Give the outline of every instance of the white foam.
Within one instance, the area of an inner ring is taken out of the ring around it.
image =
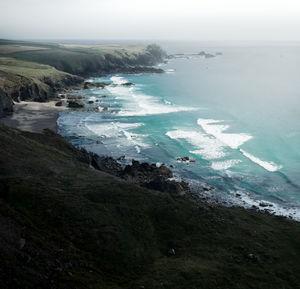
[[[144,125],[144,123],[123,123],[117,122],[115,123],[114,124],[114,125],[120,128],[125,129],[133,129]]]
[[[96,101],[98,99],[96,97],[92,96],[91,97],[90,96],[88,100],[91,101]]]
[[[121,85],[128,82],[124,77],[117,76],[113,76],[109,79],[114,83],[112,84]]]
[[[212,162],[211,167],[215,170],[226,170],[235,165],[241,162],[241,160],[238,160],[234,159],[232,160],[223,161],[217,162]]]
[[[126,101],[122,104],[123,106],[121,110],[118,114],[122,116],[139,116],[152,115],[172,113],[183,111],[189,111],[198,110],[198,108],[182,106],[174,105],[167,101],[164,102],[160,99],[154,96],[144,94],[139,92],[139,86],[137,85],[133,87],[121,86],[107,86],[106,89],[117,99]],[[117,77],[115,76],[110,78],[114,84],[118,85],[128,82],[124,77]]]
[[[282,166],[277,165],[273,162],[262,161],[262,160],[254,156],[242,149],[240,149],[240,150],[242,154],[253,162],[257,164],[267,170],[267,171],[274,172],[282,168]]]
[[[252,194],[248,192],[240,191],[242,190],[239,190],[235,191],[230,191],[230,193],[228,197],[232,204],[236,204],[247,208],[250,208],[254,206],[258,209],[263,211],[266,210],[269,212],[279,216],[284,216],[289,217],[297,221],[300,221],[300,212],[299,207],[293,207],[285,206],[282,204],[278,204],[274,202],[253,199]],[[270,205],[267,207],[263,207],[259,205],[262,203]],[[236,193],[240,195],[240,197],[236,197]]]
[[[176,70],[171,68],[169,69],[165,69],[165,73],[174,73],[175,71]]]
[[[119,112],[119,115],[126,116],[139,116],[152,115],[172,113],[176,112],[185,111],[190,111],[197,110],[197,108],[187,107],[183,106],[169,105],[164,104],[159,102],[159,100],[152,96],[141,94],[134,93],[133,91],[129,91],[131,103],[126,103],[123,110]],[[127,99],[128,101],[128,96]]]
[[[197,150],[193,150],[189,152],[191,153],[200,155],[204,158],[208,160],[221,158],[226,156],[227,155],[225,151],[224,150],[224,145],[218,140],[209,136],[203,134],[199,132],[191,131],[179,130],[175,130],[173,131],[169,131],[165,134],[172,139],[184,139],[197,148]]]
[[[140,147],[136,145],[135,147],[138,154],[142,153],[141,152],[141,151]]]
[[[206,133],[211,135],[222,142],[226,145],[233,149],[237,149],[239,147],[244,143],[252,138],[252,136],[248,134],[242,133],[236,134],[238,133],[222,133],[225,131],[230,127],[228,125],[220,124],[218,124],[224,121],[218,120],[208,119],[204,119],[198,118],[197,122],[202,128]]]
[[[91,131],[95,134],[103,138],[116,138],[121,140],[123,137],[123,142],[122,145],[127,146],[132,146],[147,147],[147,144],[144,143],[143,140],[147,135],[138,134],[130,132],[127,130],[133,129],[139,127],[143,125],[143,123],[126,123],[112,122],[108,123],[106,122],[104,123],[100,123],[92,124],[86,123],[85,125],[87,129]],[[125,143],[124,140],[125,140],[127,141]]]

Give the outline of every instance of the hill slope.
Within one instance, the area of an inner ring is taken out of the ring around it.
[[[83,162],[85,155],[70,145],[61,137],[49,132],[43,135],[23,132],[0,125],[0,145],[2,149],[0,156],[0,274],[2,288],[143,288],[206,288],[299,288],[300,280],[300,224],[284,219],[238,208],[228,208],[195,203],[183,197],[174,198],[169,194],[150,190],[129,184],[121,180],[91,168]]]
[[[26,61],[49,65],[54,67],[59,70],[76,75],[84,76],[101,75],[111,73],[125,73],[149,71],[158,72],[160,71],[148,67],[155,65],[164,60],[166,53],[158,46],[154,44],[150,45],[80,45],[73,44],[65,45],[50,44],[19,41],[0,40],[0,55]]]
[[[56,92],[63,88],[82,83],[83,78],[60,71],[48,65],[41,64],[4,57],[0,57],[0,86],[14,101],[27,100],[29,99],[35,101],[46,101],[55,96]]]

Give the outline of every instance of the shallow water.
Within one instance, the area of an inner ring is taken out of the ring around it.
[[[206,182],[215,186],[216,190],[210,193],[223,201],[232,202],[247,206],[257,205],[263,200],[273,205],[267,208],[279,214],[289,215],[300,221],[300,156],[298,148],[300,147],[300,81],[300,46],[295,45],[251,46],[224,46],[217,44],[182,44],[171,43],[162,45],[170,52],[196,53],[202,50],[212,53],[219,52],[223,54],[213,58],[194,57],[170,60],[168,64],[160,65],[166,70],[165,74],[120,75],[90,79],[94,81],[108,81],[115,85],[102,89],[91,89],[78,92],[91,100],[100,100],[86,107],[99,107],[99,112],[64,111],[58,120],[60,133],[68,138],[74,145],[83,146],[92,151],[117,157],[125,155],[128,162],[133,158],[144,161],[165,163],[173,166],[176,174],[189,180],[193,184]],[[187,155],[195,159],[195,163],[180,163],[176,159]],[[126,82],[134,82],[136,86],[121,86]],[[108,111],[102,111],[103,107],[108,107]]]

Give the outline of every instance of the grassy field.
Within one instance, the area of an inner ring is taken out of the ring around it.
[[[28,133],[0,126],[0,143],[2,150],[0,157],[0,262],[0,276],[2,288],[143,288],[201,289],[268,288],[300,288],[300,224],[280,217],[270,216],[240,208],[229,208],[195,203],[185,198],[174,198],[167,193],[153,191],[130,184],[99,171],[92,169],[86,164],[79,161],[84,156],[59,136],[48,133],[44,135]],[[175,255],[167,253],[173,248]]]
[[[165,54],[158,46],[152,45],[90,45],[68,44],[50,44],[18,41],[0,40],[0,55],[26,61],[35,62],[52,66],[59,70],[73,74],[85,76],[97,73],[99,75],[116,71],[132,66],[151,66],[163,60]]]

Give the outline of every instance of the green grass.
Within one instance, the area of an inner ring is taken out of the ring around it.
[[[61,87],[68,82],[72,82],[77,83],[81,81],[78,77],[69,74],[58,70],[51,66],[37,63],[14,59],[15,58],[0,57],[0,88],[9,93],[14,100],[39,99],[48,99],[54,95],[55,87]]]
[[[172,198],[169,194],[148,190],[128,183],[93,169],[78,160],[82,154],[60,137],[52,134],[43,135],[28,133],[0,126],[0,143],[2,150],[0,157],[0,244],[2,249],[0,271],[3,288],[31,288],[138,288],[143,285],[147,288],[208,288],[299,288],[300,280],[300,224],[280,217],[270,216],[240,208],[229,208],[204,204],[197,204],[185,198]],[[22,250],[18,248],[17,241],[21,238],[26,239],[26,245]],[[168,251],[172,247],[176,252],[176,256],[169,256]],[[255,254],[255,259],[251,258],[248,254]],[[5,229],[10,224],[9,230]]]
[[[65,45],[41,43],[18,41],[0,40],[0,55],[17,59],[44,64],[52,66],[59,70],[77,75],[86,76],[93,74],[100,74],[110,73],[133,66],[150,66],[162,61],[165,54],[158,46],[153,45],[152,46],[139,44],[135,45]],[[18,46],[19,50],[9,54],[9,49],[16,49]],[[40,48],[42,49],[30,50],[25,48]]]

